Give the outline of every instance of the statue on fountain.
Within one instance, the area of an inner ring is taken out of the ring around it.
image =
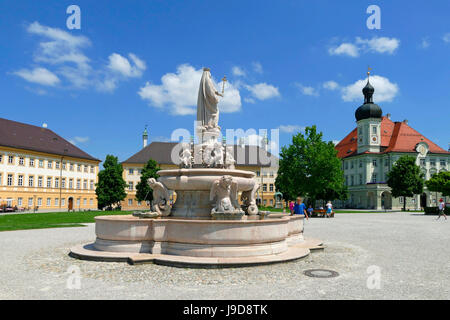
[[[230,218],[230,219],[237,218],[241,218],[244,213],[240,207],[238,200],[238,188],[237,184],[232,177],[226,175],[213,182],[210,192],[210,200],[214,201],[215,205],[211,211],[211,216],[214,218],[219,218],[223,219]]]
[[[197,122],[201,127],[200,129],[203,131],[220,131],[220,127],[218,126],[219,116],[219,111],[218,107],[219,97],[223,97],[223,94],[221,94],[215,89],[214,85],[209,68],[204,68],[203,73],[200,84],[198,96],[197,107]]]
[[[149,178],[148,183],[149,187],[153,190],[153,198],[151,206],[151,211],[142,213],[143,212],[136,212],[132,215],[141,218],[153,218],[166,217],[171,214],[170,197],[169,191],[162,183],[157,181],[153,178]]]

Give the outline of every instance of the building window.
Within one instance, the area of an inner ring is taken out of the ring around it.
[[[352,174],[351,179],[351,186],[355,185],[354,184],[354,177]]]
[[[0,154],[0,163],[2,163],[3,159],[3,155]]]
[[[362,160],[359,160],[359,168],[362,168]]]
[[[389,166],[389,159],[386,158],[384,164],[386,167]]]
[[[60,162],[55,162],[55,168],[58,169],[60,168]]]
[[[91,180],[90,183],[90,189],[93,190],[94,188],[94,181]]]
[[[131,192],[133,189],[133,182],[128,182],[128,188]]]
[[[33,206],[33,198],[28,198],[28,206],[31,207]]]
[[[430,166],[435,167],[436,165],[436,160],[434,159],[430,159]]]
[[[129,175],[133,175],[134,173],[134,169],[130,168],[129,171]]]
[[[133,200],[132,199],[128,199],[128,205],[131,206],[132,206],[133,202]]]
[[[256,171],[257,178],[258,177],[260,177],[260,171]]]
[[[263,184],[263,192],[266,192],[267,190],[267,184]]]
[[[53,178],[49,177],[47,179],[47,188],[51,188],[52,183],[52,179]]]
[[[86,191],[87,187],[87,180],[84,180],[83,183],[83,189],[85,189]]]
[[[73,189],[73,179],[71,179],[73,178],[69,179],[69,189]]]
[[[14,162],[14,156],[8,156],[8,162],[9,164],[13,164]]]
[[[57,188],[59,188],[59,178],[55,178],[55,183],[54,187]]]
[[[84,172],[87,173],[88,171],[88,166],[84,165]]]
[[[270,205],[273,206],[273,199],[270,199]]]
[[[7,184],[8,186],[12,186],[13,184],[13,176],[12,174],[8,174],[7,179]]]
[[[2,175],[0,172],[0,185],[2,185],[3,184],[2,179]]]
[[[77,183],[76,188],[79,189],[81,188],[81,180],[79,179],[77,179]]]
[[[359,184],[362,185],[363,183],[363,177],[361,173],[359,176]]]
[[[70,163],[69,168],[70,171],[73,171],[74,169],[74,164],[72,163]]]
[[[61,181],[61,188],[65,188],[66,186],[66,178],[62,178]]]
[[[372,127],[372,132],[373,134],[377,134],[377,127],[375,126]]]
[[[348,169],[348,162],[345,162],[345,169]]]
[[[19,197],[18,200],[18,206],[22,206],[23,204],[23,198]]]
[[[24,164],[24,157],[19,157],[19,165],[23,166]]]
[[[81,165],[79,163],[77,166],[77,171],[80,172],[82,171]]]
[[[375,172],[372,176],[372,183],[377,183],[377,175]]]
[[[29,187],[33,187],[34,183],[34,176],[29,176],[29,184],[28,182]]]
[[[355,168],[354,167],[354,162],[352,159],[351,164],[351,169]]]
[[[78,198],[76,202],[76,204],[79,208],[80,204],[80,198]]]
[[[18,186],[23,186],[23,175],[19,175],[18,178]]]
[[[51,205],[51,198],[47,198],[47,204],[46,202],[47,207],[50,207]]]
[[[446,160],[445,159],[441,159],[440,162],[440,166],[442,167],[446,167]]]
[[[84,198],[83,201],[83,205],[85,205],[86,207],[87,203],[87,198]]]
[[[62,198],[61,201],[61,206],[63,206],[64,208],[65,204],[65,198]]]
[[[51,169],[53,168],[53,161],[49,160],[48,159],[47,166],[50,170]]]
[[[90,202],[91,207],[93,204],[93,199],[91,197]]]
[[[54,200],[55,206],[59,206],[59,198],[55,198],[55,202]]]
[[[37,204],[39,207],[42,206],[42,198],[38,198],[37,200]]]
[[[43,168],[44,166],[44,160],[40,159],[39,162],[38,166],[39,164],[39,168]]]
[[[348,176],[345,176],[345,185],[348,186]]]
[[[269,191],[272,192],[274,191],[274,186],[275,185],[271,184],[269,186]]]
[[[44,177],[40,176],[38,178],[38,187],[42,187],[43,185],[43,178]]]
[[[62,165],[62,169],[65,170],[66,170],[66,162],[63,162]]]
[[[90,166],[90,173],[94,173],[94,167],[92,166]]]
[[[267,206],[267,200],[265,198],[263,202],[264,206]]]
[[[377,167],[377,160],[374,160],[372,161],[373,167]]]
[[[35,159],[34,158],[30,158],[29,162],[29,166],[32,167],[36,166],[35,165]]]

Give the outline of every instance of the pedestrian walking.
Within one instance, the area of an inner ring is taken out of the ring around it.
[[[445,218],[445,220],[447,220],[447,216],[445,214],[445,209],[446,205],[442,198],[441,197],[439,204],[439,214],[437,219],[435,220],[439,220],[442,214]]]

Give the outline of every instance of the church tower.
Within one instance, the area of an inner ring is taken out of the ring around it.
[[[143,134],[142,139],[143,137],[143,148],[145,148],[147,146],[148,142],[148,137],[147,126],[146,126],[144,131]]]
[[[368,80],[366,85],[362,90],[365,99],[363,104],[356,110],[355,115],[357,125],[358,153],[371,152],[380,152],[381,140],[381,130],[382,108],[373,102],[374,87],[370,83],[370,72],[368,72]]]

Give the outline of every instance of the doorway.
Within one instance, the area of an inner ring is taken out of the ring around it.
[[[73,211],[73,199],[71,196],[68,200],[68,211]]]

